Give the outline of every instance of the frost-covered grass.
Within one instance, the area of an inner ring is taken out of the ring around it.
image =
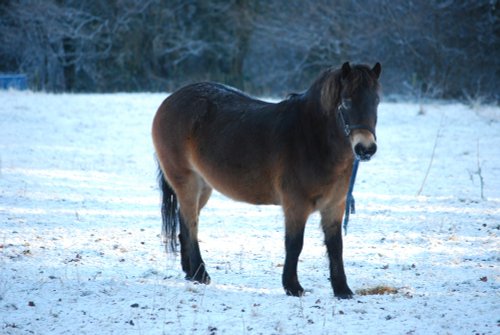
[[[498,239],[500,224],[500,108],[438,103],[423,105],[423,115],[419,115],[420,106],[407,103],[382,103],[379,109],[379,151],[373,161],[361,164],[356,186],[357,214],[353,215],[344,244],[345,264],[349,285],[360,294],[347,301],[334,299],[328,279],[328,267],[317,215],[310,217],[299,267],[300,281],[309,292],[302,298],[286,297],[281,287],[281,274],[284,257],[282,215],[279,207],[245,205],[214,194],[201,216],[200,244],[213,284],[197,285],[184,281],[178,257],[166,255],[160,241],[159,196],[155,181],[156,169],[150,135],[151,120],[165,94],[58,95],[24,92],[0,92],[0,334],[498,334],[500,330],[500,245]]]

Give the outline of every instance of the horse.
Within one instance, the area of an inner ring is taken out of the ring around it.
[[[329,68],[322,73],[304,93],[291,95],[281,102],[271,103],[254,98],[234,88],[217,83],[207,82],[191,84],[177,90],[162,102],[153,119],[152,136],[159,167],[159,184],[163,194],[162,203],[163,231],[167,248],[174,250],[180,243],[181,265],[187,279],[204,284],[210,284],[210,278],[200,252],[198,240],[199,215],[214,189],[234,200],[255,204],[281,205],[284,214],[286,253],[282,276],[282,285],[287,295],[302,296],[305,291],[298,280],[297,265],[303,244],[306,221],[311,213],[319,211],[329,262],[330,280],[334,295],[339,298],[352,298],[353,294],[347,283],[343,262],[342,220],[346,204],[346,196],[354,160],[368,161],[375,153],[377,149],[376,128],[381,66],[378,62],[372,67],[362,64],[352,65],[347,62],[337,69]]]

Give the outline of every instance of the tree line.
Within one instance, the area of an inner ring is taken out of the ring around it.
[[[220,81],[257,94],[280,95],[305,89],[322,69],[349,61],[373,64],[378,61],[383,65],[382,83],[385,95],[460,99],[481,98],[498,103],[500,95],[500,13],[497,0],[439,0],[417,1],[395,0],[322,0],[310,1],[288,0],[110,0],[1,0],[0,5],[0,72],[27,73],[31,89],[59,92],[170,91],[186,83],[204,80]]]

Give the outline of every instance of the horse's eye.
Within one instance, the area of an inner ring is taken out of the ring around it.
[[[351,109],[352,105],[352,100],[350,99],[343,99],[342,101],[342,105],[344,109]]]

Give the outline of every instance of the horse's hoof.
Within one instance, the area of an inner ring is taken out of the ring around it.
[[[185,277],[186,280],[191,281],[196,284],[203,284],[207,285],[210,284],[211,280],[211,279],[208,275],[201,278],[195,278],[188,276]]]
[[[210,284],[211,280],[211,279],[207,272],[206,272],[204,264],[203,263],[198,266],[198,270],[194,273],[190,274],[186,273],[185,279],[196,283],[203,284]]]
[[[339,299],[352,299],[353,297],[353,292],[349,289],[347,289],[347,290],[339,292],[334,292],[335,297],[337,297]]]
[[[185,279],[199,284],[206,284],[206,285],[210,284],[211,280],[210,276],[205,272],[201,274],[197,274],[193,276],[190,276],[186,275]]]
[[[198,282],[202,284],[208,285],[209,283],[210,285],[211,280],[210,275],[209,277],[207,273],[204,277],[199,280],[195,280]]]
[[[293,288],[289,288],[285,287],[284,290],[285,288],[286,295],[291,296],[300,297],[304,295],[305,294],[305,290],[299,285],[298,287]]]
[[[188,276],[185,276],[185,280],[191,281],[192,282],[196,284],[203,284],[207,285],[210,284],[211,280],[212,279],[208,276],[203,277],[205,278],[196,279],[192,277]]]

